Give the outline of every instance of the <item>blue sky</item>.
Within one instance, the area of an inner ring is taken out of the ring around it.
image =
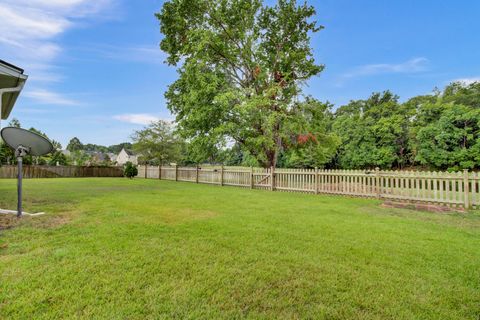
[[[157,48],[162,37],[154,13],[160,10],[163,0],[0,0],[0,57],[25,69],[29,80],[10,117],[17,117],[25,127],[34,126],[65,145],[71,137],[78,136],[82,142],[108,145],[128,141],[132,133],[153,119],[173,119],[166,107],[163,93],[176,76],[175,70],[163,63],[165,55]],[[325,71],[318,77],[310,81],[305,91],[317,98],[330,101],[338,106],[352,99],[366,98],[373,92],[390,89],[404,100],[412,96],[431,92],[434,87],[442,87],[453,80],[473,81],[480,78],[480,43],[477,38],[480,33],[480,1],[464,0],[432,1],[394,0],[390,1],[372,0],[309,0],[317,9],[317,20],[326,28],[312,38],[317,61],[326,65]]]

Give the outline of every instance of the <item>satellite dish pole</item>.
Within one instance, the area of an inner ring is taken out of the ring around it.
[[[17,217],[22,217],[22,191],[23,169],[23,158],[28,155],[37,156],[48,154],[54,150],[52,143],[44,137],[28,130],[14,127],[6,127],[1,129],[0,134],[2,138],[8,146],[14,150],[18,168],[17,193],[18,198],[17,207]]]
[[[22,190],[23,168],[23,157],[24,157],[29,154],[30,150],[30,149],[25,147],[21,145],[20,145],[16,148],[15,153],[15,155],[17,159],[18,177],[17,182],[17,217],[21,217],[22,215]]]

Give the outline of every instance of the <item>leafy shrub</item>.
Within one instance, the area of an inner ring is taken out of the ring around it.
[[[131,179],[137,175],[138,173],[138,171],[137,166],[130,162],[127,162],[124,166],[124,176],[127,177]]]

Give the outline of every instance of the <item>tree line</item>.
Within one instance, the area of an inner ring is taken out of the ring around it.
[[[118,144],[107,146],[99,145],[90,143],[86,144],[82,143],[78,137],[72,137],[66,147],[66,164],[75,165],[87,165],[108,166],[115,165],[115,156],[124,148],[128,150],[132,149],[132,144],[129,142],[125,142]]]
[[[29,130],[42,136],[50,140],[55,150],[50,154],[40,157],[28,156],[24,158],[24,164],[49,165],[87,165],[106,166],[115,165],[114,161],[110,158],[109,154],[117,155],[123,149],[132,150],[132,145],[129,141],[118,144],[109,146],[105,146],[94,144],[84,144],[76,137],[72,138],[67,145],[66,150],[62,150],[62,145],[58,141],[51,139],[43,132],[31,126]],[[17,163],[13,150],[0,139],[0,165],[4,164],[13,165]],[[21,128],[21,122],[14,118],[9,122],[8,126]]]
[[[99,145],[90,143],[86,144],[82,143],[79,138],[73,137],[66,146],[66,150],[73,152],[79,151],[92,152],[112,153],[117,154],[124,148],[128,150],[132,149],[132,144],[129,142],[125,142],[113,145],[107,146]]]
[[[378,167],[382,169],[404,169],[413,167],[434,170],[443,170],[480,169],[480,82],[467,85],[460,83],[451,83],[443,91],[435,90],[433,94],[417,96],[403,102],[399,102],[399,97],[389,91],[373,94],[367,99],[353,101],[336,109],[328,103],[316,103],[311,106],[310,114],[318,114],[308,116],[311,130],[299,131],[292,131],[288,143],[284,143],[279,151],[277,167],[312,168],[365,169]],[[182,139],[182,129],[169,122],[159,121],[136,133],[133,137],[135,150],[143,155],[143,161],[154,164],[175,162],[180,164],[215,163],[229,165],[257,166],[262,164],[261,160],[237,143],[227,146],[219,144],[207,149],[200,149],[194,140]]]
[[[400,169],[414,166],[437,170],[480,169],[480,83],[466,84],[457,82],[449,85],[442,91],[437,90],[432,94],[414,97],[403,103],[399,103],[398,97],[390,92],[377,93],[365,100],[353,101],[347,105],[339,108],[333,113],[331,132],[340,138],[340,143],[334,156],[328,166],[351,169],[379,167],[385,169]]]

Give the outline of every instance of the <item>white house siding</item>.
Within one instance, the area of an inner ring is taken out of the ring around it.
[[[127,162],[129,161],[136,165],[138,164],[138,159],[136,155],[130,155],[124,150],[126,149],[122,149],[116,158],[116,161],[118,165],[123,165]]]

